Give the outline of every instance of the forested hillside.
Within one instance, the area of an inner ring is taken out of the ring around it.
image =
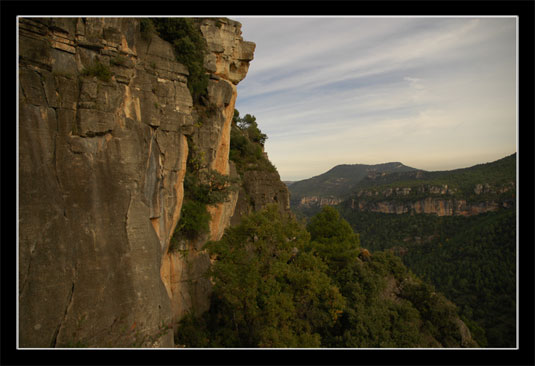
[[[354,195],[338,206],[343,216],[361,236],[361,243],[372,250],[390,250],[399,255],[410,269],[433,284],[460,307],[461,314],[470,326],[473,334],[480,345],[491,347],[514,347],[516,343],[516,186],[516,153],[497,161],[468,168],[442,172],[412,172],[388,174],[372,179],[364,179],[356,186]],[[431,214],[421,213],[419,202],[436,203],[423,208]]]
[[[516,153],[497,161],[458,170],[430,172],[419,170],[397,172],[387,171],[380,174],[368,174],[356,183],[344,201],[332,203],[360,236],[361,245],[372,252],[387,251],[397,255],[413,272],[431,283],[457,305],[463,318],[470,327],[472,334],[481,347],[515,347],[516,340]],[[308,219],[319,207],[306,207],[302,205],[291,209]]]
[[[516,213],[514,209],[504,209],[497,212],[490,212],[469,217],[457,216],[412,215],[408,214],[397,215],[368,212],[343,211],[343,215],[360,235],[362,244],[372,250],[390,250],[400,256],[405,264],[416,274],[432,283],[459,307],[461,314],[470,326],[473,335],[480,345],[491,347],[514,347],[516,326]]]
[[[351,198],[364,197],[368,201],[380,201],[386,199],[398,201],[413,201],[429,197],[446,197],[450,199],[464,200],[468,202],[479,202],[488,200],[513,201],[515,196],[516,166],[516,153],[490,163],[480,164],[467,168],[445,171],[435,171],[429,172],[425,171],[393,172],[371,177],[367,177],[358,182],[353,188]]]
[[[300,347],[477,347],[464,323],[458,318],[456,306],[408,270],[396,256],[387,252],[371,252],[360,247],[359,237],[334,208],[326,207],[305,226],[294,219],[282,217],[275,205],[243,218],[240,225],[228,229],[220,241],[206,243],[214,265],[207,274],[215,284],[209,311],[201,316],[192,313],[182,321],[176,342],[187,347]]]

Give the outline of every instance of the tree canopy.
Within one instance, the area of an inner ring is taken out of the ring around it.
[[[240,225],[227,229],[221,240],[207,243],[205,247],[214,263],[207,274],[214,284],[210,310],[202,315],[191,313],[182,320],[176,341],[189,347],[433,347],[441,346],[458,347],[463,341],[457,323],[458,319],[456,307],[435,290],[408,271],[399,258],[389,252],[374,252],[366,262],[358,258],[359,240],[347,222],[332,208],[327,207],[310,222],[307,229],[292,217],[283,217],[275,204],[243,218]]]

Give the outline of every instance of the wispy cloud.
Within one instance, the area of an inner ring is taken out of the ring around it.
[[[448,169],[482,162],[481,158],[492,161],[516,150],[516,58],[516,18],[390,18],[386,17],[282,18],[235,18],[242,24],[243,38],[257,43],[255,58],[251,63],[248,75],[238,86],[237,110],[256,115],[261,129],[270,136],[265,147],[284,180],[302,179],[319,174],[340,163],[379,163],[389,161],[401,161],[405,164],[428,170]]]

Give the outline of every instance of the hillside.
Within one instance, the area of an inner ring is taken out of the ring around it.
[[[178,332],[177,342],[185,347],[284,347],[305,348],[309,347],[394,348],[478,347],[466,325],[459,317],[457,307],[429,284],[411,273],[396,256],[387,252],[372,252],[360,247],[359,237],[333,207],[326,207],[305,227],[295,219],[281,216],[277,206],[269,206],[263,210],[244,217],[239,225],[227,230],[221,240],[209,242],[206,246],[215,265],[206,273],[215,283],[209,311],[200,316],[193,313],[183,319]]]
[[[287,185],[291,194],[291,209],[300,216],[309,217],[318,212],[320,207],[327,205],[338,205],[349,206],[355,210],[388,213],[430,213],[440,215],[470,215],[497,210],[501,207],[511,207],[515,198],[516,166],[516,153],[493,162],[477,165],[467,168],[445,171],[424,171],[408,167],[400,163],[391,163],[375,165],[340,165],[319,176]]]
[[[308,216],[317,212],[323,205],[334,205],[338,203],[354,190],[354,187],[361,181],[366,178],[374,179],[373,178],[382,176],[388,173],[416,171],[415,169],[404,165],[398,162],[387,163],[374,165],[356,164],[348,165],[350,164],[339,165],[318,176],[303,180],[294,182],[287,184],[291,194],[291,206],[294,211],[298,213],[303,213]]]
[[[472,167],[447,171],[425,172],[427,171],[395,172],[389,173],[375,177],[367,177],[363,179],[354,187],[350,199],[354,202],[375,203],[383,201],[398,202],[414,202],[428,198],[439,198],[452,201],[464,201],[469,204],[494,201],[506,205],[512,202],[515,196],[516,168],[516,153],[494,162],[476,165]]]
[[[373,250],[390,250],[398,255],[412,271],[428,280],[460,307],[461,313],[479,344],[490,347],[511,347],[515,345],[516,269],[516,201],[516,153],[497,161],[468,168],[444,172],[411,172],[387,175],[374,179],[364,179],[355,188],[354,193],[337,207],[361,238],[362,245]]]
[[[401,171],[386,170],[379,174],[362,174],[367,170],[359,165],[358,174],[353,175],[358,181],[349,188],[350,184],[343,186],[351,166],[338,166],[323,175],[292,184],[289,188],[292,193],[301,184],[312,193],[333,195],[302,197],[297,189],[297,197],[292,196],[292,211],[309,219],[324,205],[334,205],[360,236],[361,244],[372,252],[389,251],[400,257],[408,268],[434,285],[458,306],[463,318],[469,326],[476,341],[484,347],[513,347],[515,343],[516,319],[515,278],[516,238],[516,153],[495,161],[461,169],[431,172],[413,169]],[[333,196],[339,192],[345,193],[344,199]],[[317,187],[306,187],[316,182]]]

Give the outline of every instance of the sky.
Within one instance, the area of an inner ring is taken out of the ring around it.
[[[248,114],[254,115],[262,132],[268,135],[265,150],[284,181],[291,181],[306,179],[323,173],[340,164],[375,164],[398,161],[415,168],[431,171],[456,169],[496,160],[516,152],[517,132],[517,19],[513,17],[243,17],[228,17],[242,23],[242,38],[257,44],[246,78],[238,84],[237,108],[241,116]]]

